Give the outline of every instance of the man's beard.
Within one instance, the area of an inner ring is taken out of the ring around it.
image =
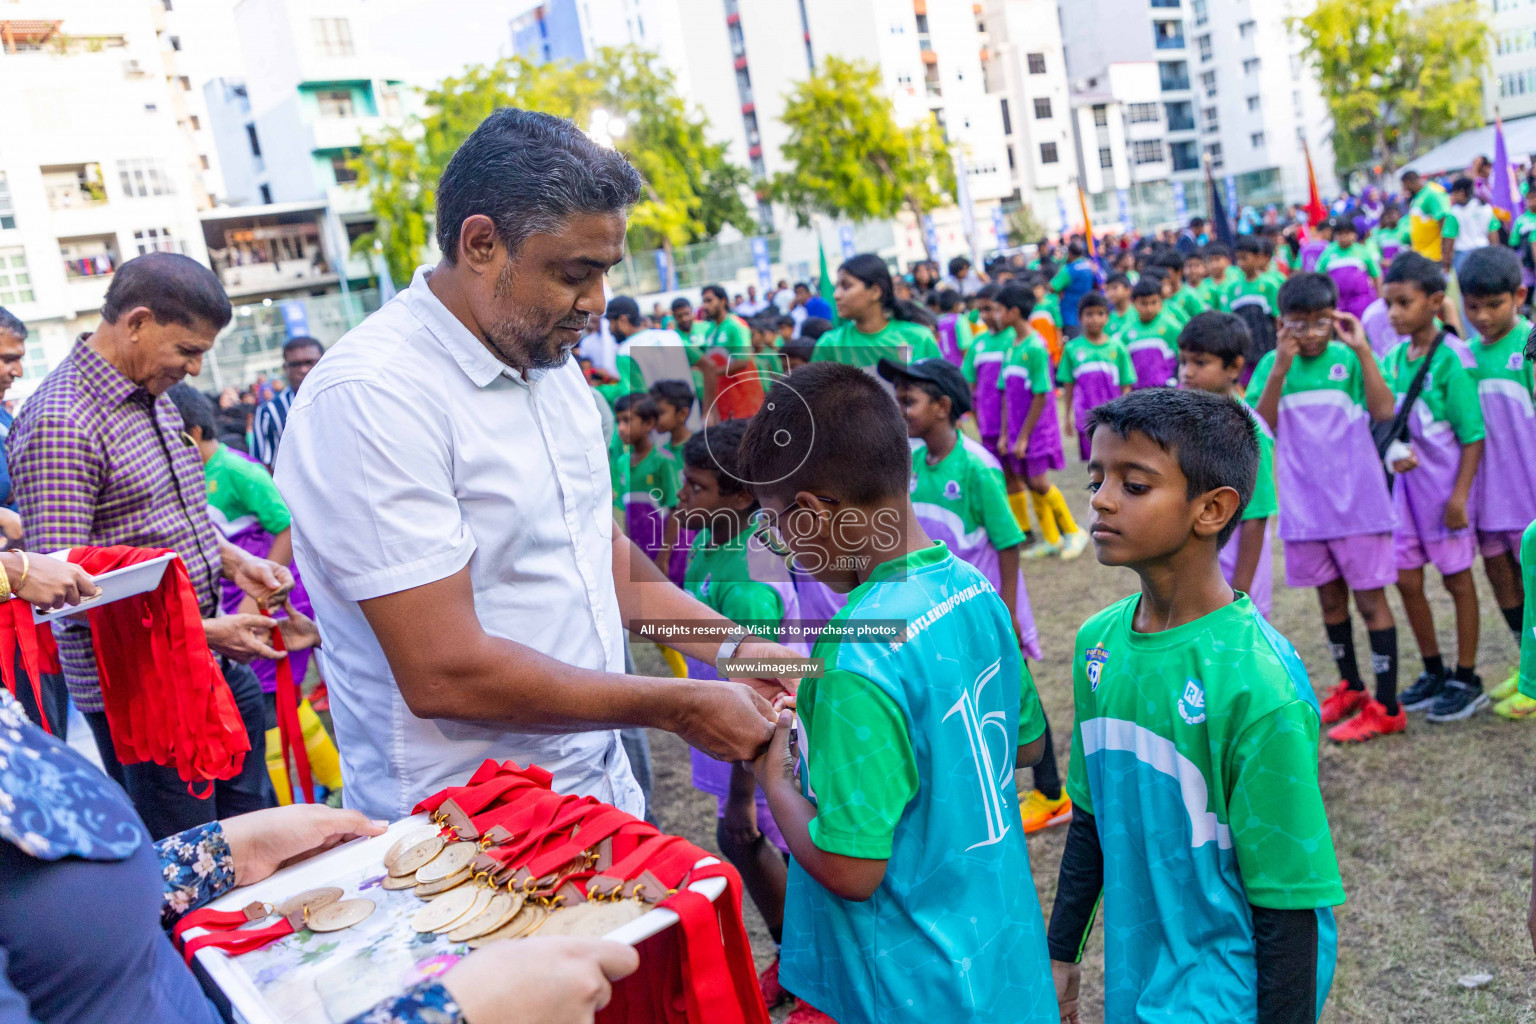
[[[484,328],[486,341],[504,363],[521,372],[557,368],[567,362],[579,339],[567,343],[556,340],[552,334],[556,329],[565,328],[578,332],[585,331],[589,318],[584,314],[569,314],[563,317],[535,306],[515,311],[505,319]],[[495,294],[500,297],[510,290],[510,264],[498,279]]]

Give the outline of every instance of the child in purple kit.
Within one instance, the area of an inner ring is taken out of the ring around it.
[[[1281,320],[1276,349],[1259,360],[1246,395],[1275,434],[1275,455],[1286,582],[1292,587],[1315,587],[1340,680],[1322,703],[1321,716],[1335,742],[1357,742],[1406,729],[1406,717],[1397,700],[1397,637],[1384,588],[1398,582],[1393,537],[1395,518],[1385,472],[1368,424],[1393,419],[1393,398],[1357,319],[1336,309],[1338,289],[1326,275],[1298,272],[1280,288],[1277,299]],[[1368,628],[1376,686],[1375,700],[1367,696],[1355,654],[1349,606],[1350,592]]]
[[[975,397],[974,417],[981,442],[990,451],[994,451],[1001,431],[1001,394],[998,383],[1011,338],[1003,335],[997,323],[998,310],[995,301],[1000,286],[988,284],[978,292],[974,300],[985,332],[976,336],[966,353],[962,369]]]
[[[1383,290],[1394,330],[1405,337],[1383,360],[1383,373],[1400,407],[1405,404],[1417,378],[1422,378],[1411,408],[1398,414],[1407,421],[1407,438],[1412,452],[1394,462],[1395,537],[1399,592],[1425,663],[1424,673],[1401,697],[1407,711],[1426,711],[1429,722],[1464,720],[1490,702],[1474,669],[1479,630],[1478,602],[1471,570],[1477,555],[1476,535],[1472,527],[1471,492],[1484,446],[1485,429],[1476,383],[1450,345],[1435,316],[1443,304],[1446,282],[1438,264],[1416,253],[1399,254],[1384,277]],[[1454,602],[1457,630],[1457,668],[1449,680],[1440,653],[1433,615],[1424,592],[1424,566],[1434,564]]]
[[[1176,317],[1170,310],[1164,296],[1166,277],[1153,274],[1150,268],[1132,288],[1132,302],[1137,314],[1128,320],[1118,337],[1129,353],[1135,373],[1133,389],[1157,386],[1167,386],[1175,382],[1177,374],[1177,338],[1180,330],[1189,317]]]
[[[1064,387],[1064,404],[1071,413],[1078,434],[1080,457],[1085,463],[1090,459],[1091,434],[1086,428],[1093,408],[1130,391],[1135,381],[1135,373],[1129,354],[1110,329],[1114,314],[1107,297],[1091,291],[1079,302],[1079,320],[1083,335],[1067,341],[1055,380]],[[1127,302],[1127,315],[1134,318],[1137,314]],[[1127,282],[1125,289],[1127,296],[1131,289]]]

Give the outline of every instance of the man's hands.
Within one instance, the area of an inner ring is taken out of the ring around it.
[[[593,938],[537,937],[492,943],[470,954],[442,976],[442,983],[458,1004],[468,1024],[591,1024],[597,1011],[609,1004],[613,982],[631,974],[639,967],[638,953],[632,947]]]
[[[21,540],[23,535],[23,524],[19,514],[8,508],[0,508],[0,533],[9,544],[13,544]]]
[[[231,578],[244,593],[256,600],[261,607],[277,606],[294,586],[294,580],[288,568],[267,559],[248,557],[235,564]]]
[[[290,602],[285,602],[283,608],[287,617],[276,621],[287,651],[295,652],[320,646],[321,640],[318,628],[313,620],[295,609]]]
[[[772,737],[774,718],[772,705],[747,684],[724,681],[678,680],[690,689],[683,707],[668,728],[698,750],[721,761],[749,761],[755,759]]]
[[[1062,1024],[1076,1024],[1080,1021],[1079,1010],[1079,995],[1081,972],[1081,965],[1052,960],[1051,965],[1053,979]]]
[[[26,577],[19,587],[15,584],[21,577],[19,553],[10,555],[3,568],[11,582],[13,596],[44,610],[58,609],[99,595],[100,591],[90,575],[73,563],[29,552]]]
[[[222,820],[220,824],[232,857],[236,886],[244,886],[266,878],[279,868],[331,848],[355,837],[381,835],[386,829],[386,823],[373,821],[354,810],[341,810],[313,804],[295,804],[265,809]]]
[[[746,640],[737,648],[735,659],[774,660],[805,660],[803,656],[785,645],[764,640]],[[742,679],[768,701],[772,701],[783,694],[794,694],[798,688],[800,675],[775,677],[767,676]]]
[[[210,649],[245,664],[255,657],[274,661],[284,656],[270,644],[271,631],[279,623],[262,615],[246,614],[234,614],[201,620]]]

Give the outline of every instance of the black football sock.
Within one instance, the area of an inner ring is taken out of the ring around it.
[[[1443,677],[1446,673],[1444,664],[1443,657],[1439,655],[1427,656],[1423,658],[1424,667],[1426,672],[1430,674]]]
[[[1475,671],[1473,666],[1466,666],[1458,665],[1455,671],[1453,678],[1457,681],[1470,686],[1480,686],[1480,683],[1476,676]]]
[[[1337,664],[1340,679],[1348,683],[1350,689],[1363,690],[1364,686],[1357,663],[1353,641],[1351,618],[1339,623],[1325,624],[1332,655]]]
[[[1396,715],[1399,709],[1397,697],[1398,652],[1396,626],[1383,630],[1368,631],[1372,657],[1372,665],[1376,683],[1376,700],[1381,703],[1388,715]]]
[[[1517,639],[1522,639],[1522,621],[1523,607],[1518,606],[1511,608],[1502,608],[1501,611],[1507,623]]]

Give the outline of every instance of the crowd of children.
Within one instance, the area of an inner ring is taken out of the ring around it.
[[[1271,240],[1255,235],[1185,253],[1155,245],[1074,300],[1065,324],[1057,300],[1080,284],[1076,272],[1001,274],[968,297],[940,288],[928,309],[905,299],[882,259],[858,255],[838,269],[837,326],[770,316],[728,328],[724,311],[702,341],[679,315],[675,341],[693,368],[711,359],[711,336],[744,335],[701,380],[625,378],[645,391],[604,390],[615,416],[614,489],[619,522],[697,598],[757,632],[813,647],[826,675],[804,679],[772,749],[748,771],[695,757],[695,785],[719,799],[719,841],[783,949],[764,991],[800,997],[794,1021],[885,1021],[939,998],[973,1020],[1055,1020],[1075,1005],[1082,944],[1102,899],[1106,932],[1106,1019],[1145,1019],[1156,1008],[1207,999],[1219,1018],[1314,1021],[1330,986],[1335,942],[1329,907],[1344,900],[1317,782],[1317,736],[1352,743],[1406,730],[1408,711],[1455,722],[1490,704],[1505,718],[1536,718],[1536,677],[1521,692],[1519,671],[1485,690],[1475,664],[1479,619],[1472,573],[1479,556],[1503,616],[1536,671],[1536,639],[1526,601],[1536,509],[1536,409],[1521,257],[1499,245],[1470,252],[1457,273],[1465,313],[1452,306],[1440,265],[1403,246],[1386,260],[1392,226],[1362,241],[1352,222],[1335,221],[1287,274],[1271,267]],[[1079,556],[1091,541],[1099,562],[1137,570],[1142,590],[1087,622],[1073,651],[1075,717],[1066,785],[1027,664],[1043,655],[1023,568],[1030,559]],[[1286,586],[1315,589],[1338,676],[1320,703],[1292,646],[1271,627],[1274,536],[1280,537]],[[1040,926],[1022,835],[1071,823],[1048,938]],[[1081,529],[1050,474],[1066,468],[1061,417],[1068,417],[1091,480],[1092,531]],[[1456,606],[1455,665],[1440,654],[1424,568],[1433,565]],[[1424,669],[1400,695],[1398,635],[1386,588],[1397,587]],[[857,643],[821,626],[894,618],[908,625],[903,643]],[[720,379],[756,368],[756,403],[721,402]],[[1350,597],[1367,629],[1371,690],[1356,652]]]

